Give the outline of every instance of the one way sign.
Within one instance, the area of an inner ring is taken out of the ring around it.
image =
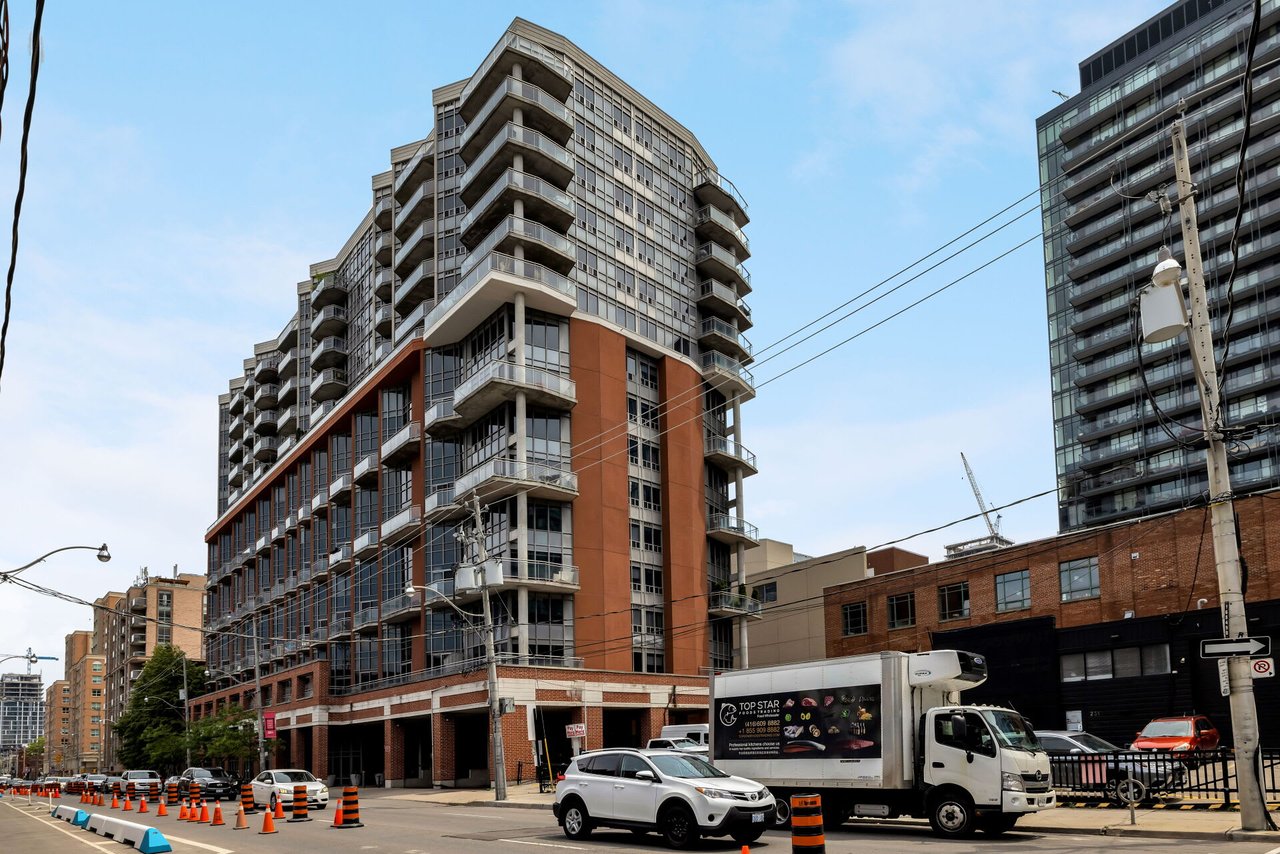
[[[1266,635],[1256,637],[1226,638],[1205,640],[1201,640],[1201,658],[1226,658],[1240,656],[1256,656],[1267,657],[1271,655],[1271,638]]]

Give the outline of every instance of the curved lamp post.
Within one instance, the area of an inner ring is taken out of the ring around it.
[[[103,563],[111,561],[111,556],[107,544],[103,543],[99,546],[89,546],[79,545],[67,546],[52,550],[41,556],[18,568],[0,573],[0,580],[6,580],[17,575],[57,553],[70,550],[86,550],[95,551],[97,559]]]

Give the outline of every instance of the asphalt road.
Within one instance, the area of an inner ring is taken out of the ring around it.
[[[630,832],[596,831],[589,840],[574,842],[565,838],[548,810],[426,804],[381,793],[361,796],[362,829],[332,830],[333,809],[313,814],[314,821],[300,824],[277,823],[278,834],[261,836],[262,815],[253,816],[250,831],[179,823],[173,818],[153,819],[179,854],[290,854],[301,851],[310,854],[484,854],[580,852],[605,852],[623,854],[656,854],[667,850],[656,834],[637,839]],[[864,827],[827,834],[827,851],[835,854],[874,851],[878,854],[989,854],[995,850],[1007,854],[1074,854],[1108,849],[1123,854],[1166,852],[1193,854],[1280,854],[1274,843],[1233,842],[1013,833],[996,840],[980,837],[960,842],[940,841],[922,829]],[[85,844],[97,849],[98,854],[122,854],[130,849],[47,818],[47,809],[36,811],[7,798],[0,805],[0,850],[19,854],[87,854]],[[787,854],[791,849],[788,835],[771,831],[751,846],[752,853]],[[741,847],[727,839],[705,840],[695,850],[738,854]]]

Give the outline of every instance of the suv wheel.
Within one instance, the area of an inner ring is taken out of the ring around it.
[[[664,840],[671,849],[684,849],[690,847],[699,837],[695,817],[687,807],[681,804],[677,804],[670,807],[665,811],[659,823]]]
[[[566,837],[573,840],[579,840],[587,838],[590,834],[592,829],[588,813],[584,805],[576,799],[565,802],[562,824]]]

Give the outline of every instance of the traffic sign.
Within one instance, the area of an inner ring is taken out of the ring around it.
[[[1253,679],[1267,678],[1271,678],[1275,676],[1275,667],[1273,658],[1260,658],[1250,662]]]
[[[1267,636],[1224,638],[1201,641],[1201,658],[1227,658],[1241,656],[1269,656],[1271,652],[1271,638]]]

